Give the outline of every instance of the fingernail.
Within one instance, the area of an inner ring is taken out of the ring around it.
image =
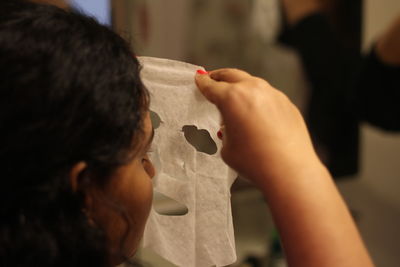
[[[201,75],[209,74],[208,73],[208,72],[200,69],[196,71],[198,72],[197,73]]]
[[[223,135],[221,130],[220,129],[217,133],[218,138],[221,139],[223,138]]]

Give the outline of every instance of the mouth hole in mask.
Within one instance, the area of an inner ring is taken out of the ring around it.
[[[203,129],[199,129],[195,126],[191,125],[186,125],[181,128],[184,133],[185,138],[189,144],[193,146],[198,152],[202,152],[211,155],[216,154],[218,149],[216,144],[207,130]]]
[[[168,216],[182,216],[187,214],[188,212],[188,208],[183,204],[159,192],[154,190],[153,197],[153,207],[158,214]]]
[[[155,112],[151,110],[150,111],[150,118],[153,128],[155,129],[159,128],[162,122],[162,121],[159,115]]]

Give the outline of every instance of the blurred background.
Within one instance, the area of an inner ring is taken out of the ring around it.
[[[129,41],[137,55],[159,57],[184,61],[203,66],[209,70],[224,67],[236,67],[268,80],[272,85],[286,93],[300,109],[308,121],[317,149],[335,177],[339,189],[348,203],[368,248],[377,266],[397,267],[400,260],[399,246],[400,236],[400,134],[356,120],[337,94],[330,92],[321,98],[308,72],[301,49],[294,42],[293,32],[288,23],[283,4],[284,0],[74,0],[66,1],[46,0],[51,3],[81,11],[96,17],[100,22],[111,27]],[[285,266],[277,235],[268,212],[268,208],[261,195],[250,185],[239,179],[233,188],[232,201],[238,260],[233,266]],[[400,14],[400,0],[320,0],[322,7],[318,12],[326,17],[336,39],[349,53],[349,59],[354,55],[368,54],[372,47],[385,30]],[[149,251],[141,250],[136,258],[146,266],[174,266]],[[327,77],[336,75],[340,87],[341,77],[347,67],[351,69],[354,62],[346,59],[340,71],[330,68],[333,64],[327,56]],[[318,42],[324,38],[319,36],[321,29],[317,27],[303,36],[309,42]],[[319,56],[329,55],[322,44],[315,52]],[[332,110],[341,118],[334,118],[329,115]],[[348,88],[344,79],[342,91]]]

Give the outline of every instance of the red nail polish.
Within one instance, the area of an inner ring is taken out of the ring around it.
[[[197,73],[201,75],[208,74],[208,72],[200,69],[198,71],[197,69]]]
[[[223,135],[221,131],[219,130],[217,133],[218,138],[221,139],[223,138]]]

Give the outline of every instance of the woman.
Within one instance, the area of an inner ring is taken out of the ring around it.
[[[105,27],[88,18],[52,7],[25,3],[2,2],[0,12],[0,123],[0,157],[2,185],[0,195],[0,266],[112,266],[132,256],[138,246],[150,208],[152,195],[151,178],[154,174],[154,169],[146,154],[152,140],[153,132],[148,113],[148,95],[140,80],[138,62],[122,39]],[[197,74],[196,81],[202,93],[219,108],[224,121],[222,156],[227,163],[256,184],[264,193],[281,232],[289,263],[294,266],[371,266],[372,264],[349,214],[334,185],[329,174],[316,156],[300,113],[287,98],[264,81],[239,70],[219,70],[209,73]]]
[[[151,178],[155,172],[145,153],[152,133],[148,113],[148,95],[139,77],[139,64],[126,43],[109,29],[86,17],[64,11],[55,7],[11,1],[1,5],[0,12],[0,66],[2,78],[0,83],[1,99],[0,109],[1,133],[0,157],[2,170],[0,240],[0,266],[28,266],[38,264],[42,266],[108,266],[132,255],[139,242],[150,207],[152,196]]]

